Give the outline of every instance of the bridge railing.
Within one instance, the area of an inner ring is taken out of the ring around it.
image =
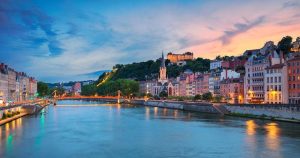
[[[108,99],[116,99],[119,97],[115,96],[73,96],[69,97],[59,97],[54,99],[61,100],[76,99],[105,99],[103,98]]]

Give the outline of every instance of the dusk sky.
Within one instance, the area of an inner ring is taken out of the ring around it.
[[[253,0],[249,1],[239,0],[200,0],[196,1],[186,0],[152,0],[121,1],[113,0],[102,1],[68,0],[35,1],[19,0],[15,1],[0,0],[0,61],[19,71],[23,71],[43,81],[50,82],[88,79],[90,75],[84,75],[101,70],[109,70],[117,63],[123,64],[156,59],[160,56],[162,51],[166,52],[182,53],[188,51],[194,52],[195,56],[213,59],[218,55],[238,55],[249,49],[261,48],[265,42],[271,40],[277,43],[283,36],[290,35],[294,39],[300,35],[300,0]]]

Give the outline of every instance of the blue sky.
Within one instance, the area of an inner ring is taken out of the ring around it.
[[[158,58],[162,51],[167,52],[172,51],[176,53],[182,53],[186,51],[193,51],[197,57],[213,58],[217,55],[238,55],[247,49],[260,48],[268,39],[276,42],[286,35],[290,35],[295,38],[300,35],[300,2],[296,0],[287,0],[277,1],[267,0],[263,1],[223,0],[208,1],[200,0],[164,0],[160,1],[156,0],[150,1],[137,0],[133,1],[128,0],[124,1],[112,0],[103,1],[65,0],[38,1],[20,0],[0,0],[0,61],[8,64],[19,71],[24,71],[40,80],[49,82],[90,79],[91,75],[83,75],[102,70],[108,70],[117,63],[129,63]]]

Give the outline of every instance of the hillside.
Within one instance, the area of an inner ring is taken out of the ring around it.
[[[161,62],[159,59],[155,61],[151,60],[144,62],[135,63],[123,65],[122,64],[118,64],[113,67],[115,71],[112,73],[108,73],[110,74],[109,78],[111,79],[109,80],[126,79],[132,79],[138,81],[157,79],[160,66]],[[167,74],[169,78],[177,77],[180,73],[187,69],[191,69],[194,72],[204,72],[209,70],[209,68],[210,60],[208,59],[198,58],[192,61],[187,61],[187,64],[183,66],[179,66],[174,64],[170,64],[170,60],[166,60],[167,70]],[[99,77],[98,82],[98,83],[103,80],[106,75],[104,74]]]

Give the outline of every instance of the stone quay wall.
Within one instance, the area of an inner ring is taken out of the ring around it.
[[[175,101],[156,100],[150,100],[146,101],[142,100],[131,100],[130,104],[142,105],[146,106],[157,107],[173,109],[177,109],[182,110],[199,112],[212,113],[218,114],[221,113],[217,110],[215,108],[212,103],[203,103],[193,102]]]
[[[292,120],[297,119],[295,120],[300,120],[300,105],[286,104],[273,104],[265,105],[267,104],[262,105],[258,104],[239,104],[237,105],[225,105],[226,109],[231,113],[236,114],[248,114],[258,116],[264,116],[271,117],[275,119],[279,119],[277,118]]]

